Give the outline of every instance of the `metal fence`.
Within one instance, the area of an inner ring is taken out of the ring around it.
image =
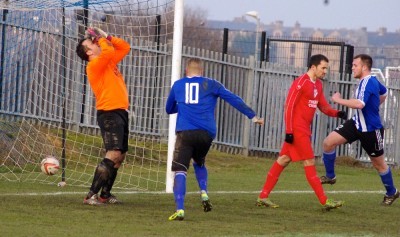
[[[24,43],[14,39],[16,52],[9,52],[9,59],[2,69],[0,112],[2,119],[30,117],[61,123],[62,119],[66,119],[69,129],[80,131],[86,128],[97,128],[95,119],[94,99],[85,79],[84,68],[75,54],[74,49],[76,42],[74,38],[65,39],[62,35],[25,29],[20,29],[19,35],[26,35]],[[284,130],[283,112],[286,95],[293,79],[305,72],[307,68],[268,62],[256,62],[254,57],[245,58],[226,55],[206,50],[183,47],[183,64],[189,57],[198,57],[204,60],[204,76],[215,78],[220,81],[229,89],[243,98],[261,116],[265,118],[266,124],[262,127],[256,126],[225,102],[220,101],[215,112],[218,130],[213,147],[232,153],[275,153],[279,151],[283,140]],[[131,102],[130,110],[133,117],[131,128],[131,133],[147,136],[167,137],[168,117],[164,111],[165,100],[170,87],[171,48],[167,45],[148,47],[148,41],[145,48],[141,48],[142,42],[130,42],[133,49],[122,64],[120,69],[125,76]],[[400,160],[398,130],[400,123],[398,117],[399,77],[394,72],[395,78],[387,78],[378,73],[389,89],[389,96],[382,108],[382,117],[386,126],[385,139],[387,161],[392,164],[398,164]],[[335,118],[330,118],[317,112],[312,126],[313,132],[313,143],[316,156],[321,156],[322,139],[341,122]],[[356,84],[355,80],[342,80],[342,73],[331,71],[324,80],[325,96],[330,96],[333,91],[340,91],[345,99],[351,97]],[[353,144],[340,146],[338,155],[347,155],[368,161],[357,142]],[[133,62],[139,53],[150,57],[140,57],[138,61]],[[20,55],[25,48],[29,48],[28,55]],[[62,105],[66,106],[67,113],[63,114]],[[136,65],[133,69],[130,65]]]

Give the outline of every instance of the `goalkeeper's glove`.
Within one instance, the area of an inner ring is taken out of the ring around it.
[[[337,117],[345,120],[346,118],[347,120],[347,113],[344,111],[338,111],[337,113]]]
[[[104,31],[99,28],[95,27],[94,26],[94,30],[98,32],[100,35],[108,40],[111,40],[111,35],[108,34]]]
[[[85,33],[85,37],[88,38],[92,39],[93,42],[98,42],[99,39],[103,37],[109,39],[107,40],[111,40],[111,35],[110,37],[107,33],[100,29],[96,27],[91,27],[87,29]]]
[[[100,37],[101,39],[101,35],[98,32],[94,30],[94,28],[89,27],[85,32],[85,38],[90,39],[94,42],[97,42]]]
[[[294,140],[294,138],[293,134],[289,133],[286,133],[285,138],[285,142],[292,144]]]

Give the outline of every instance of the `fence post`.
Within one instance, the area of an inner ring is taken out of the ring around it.
[[[253,94],[253,89],[254,81],[256,74],[256,63],[255,56],[250,56],[249,59],[249,72],[247,78],[247,88],[246,95],[244,99],[247,105],[251,106],[252,108]],[[249,152],[250,134],[250,121],[251,120],[247,119],[246,120],[243,127],[243,153],[241,153],[245,156],[248,156]]]
[[[400,131],[399,133],[400,127],[400,119],[395,119],[396,123],[394,124],[394,128],[393,128],[395,136],[394,135],[394,139],[391,139],[391,142],[395,144],[395,148],[393,153],[394,159],[394,164],[397,168],[399,166],[400,162],[400,155],[399,157],[400,151],[400,145],[398,141],[400,141]],[[400,94],[398,90],[395,90],[394,93],[398,95],[395,96],[398,98],[400,98]],[[399,113],[397,109],[396,116],[395,117],[399,118]],[[386,79],[388,79],[387,77]]]

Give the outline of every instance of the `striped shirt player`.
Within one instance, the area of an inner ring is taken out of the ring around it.
[[[211,211],[212,206],[207,193],[208,172],[205,163],[205,159],[216,133],[215,109],[218,98],[222,99],[231,105],[259,125],[263,125],[264,120],[257,117],[255,112],[238,96],[227,89],[219,82],[213,79],[202,76],[202,64],[200,60],[196,58],[188,59],[186,70],[186,77],[176,81],[173,85],[169,94],[166,104],[166,112],[169,114],[177,113],[176,132],[176,140],[171,171],[175,172],[174,183],[173,189],[176,207],[176,212],[169,217],[169,220],[184,220],[184,201],[186,190],[186,178],[191,159],[193,159],[193,166],[201,194],[203,209],[206,212]]]
[[[379,110],[380,102],[381,104],[380,98],[381,96],[386,97],[387,95],[387,90],[385,86],[381,84],[375,76],[369,75],[361,79],[355,93],[355,98],[359,100],[364,106],[363,108],[355,110],[355,114],[352,118],[356,127],[358,131],[363,132],[371,132],[383,128],[380,117]]]
[[[353,77],[360,80],[353,99],[342,99],[340,93],[336,93],[331,97],[334,102],[355,110],[354,116],[343,124],[339,126],[324,139],[323,146],[323,157],[326,173],[326,175],[321,177],[321,184],[336,184],[336,176],[334,168],[334,164],[336,159],[336,147],[341,144],[350,143],[359,140],[363,148],[370,158],[372,164],[379,174],[382,182],[386,190],[382,205],[391,205],[400,195],[399,191],[395,188],[390,167],[386,163],[384,156],[384,148],[383,144],[384,134],[384,128],[381,121],[379,113],[379,107],[385,100],[387,96],[387,89],[376,77],[371,75],[372,59],[369,55],[361,54],[354,57],[352,67]]]

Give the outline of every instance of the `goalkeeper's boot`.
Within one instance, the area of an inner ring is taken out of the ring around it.
[[[326,177],[328,176],[321,176],[320,178],[321,184],[330,184],[332,185],[336,183],[336,177],[332,178]]]
[[[173,220],[177,220],[180,221],[184,220],[184,211],[185,210],[181,209],[179,210],[178,210],[167,219],[171,221]]]
[[[387,206],[391,205],[398,197],[399,199],[400,193],[397,189],[395,193],[395,194],[391,196],[389,196],[385,195],[383,201],[382,200],[382,205]]]
[[[327,199],[325,205],[321,205],[323,206],[323,211],[330,211],[332,209],[336,209],[342,207],[344,203],[343,201],[335,201],[331,199]]]
[[[122,201],[118,200],[117,197],[112,194],[111,194],[107,197],[102,197],[101,194],[98,200],[102,203],[109,204],[122,204]]]
[[[262,206],[274,208],[279,208],[279,205],[275,203],[274,203],[268,198],[258,198],[256,204],[256,206]]]
[[[83,202],[84,204],[89,205],[96,206],[103,205],[103,203],[99,201],[97,194],[95,194],[90,197],[91,198],[85,197],[85,198]]]
[[[201,194],[202,204],[204,212],[208,212],[212,210],[213,207],[206,192],[202,192]]]

